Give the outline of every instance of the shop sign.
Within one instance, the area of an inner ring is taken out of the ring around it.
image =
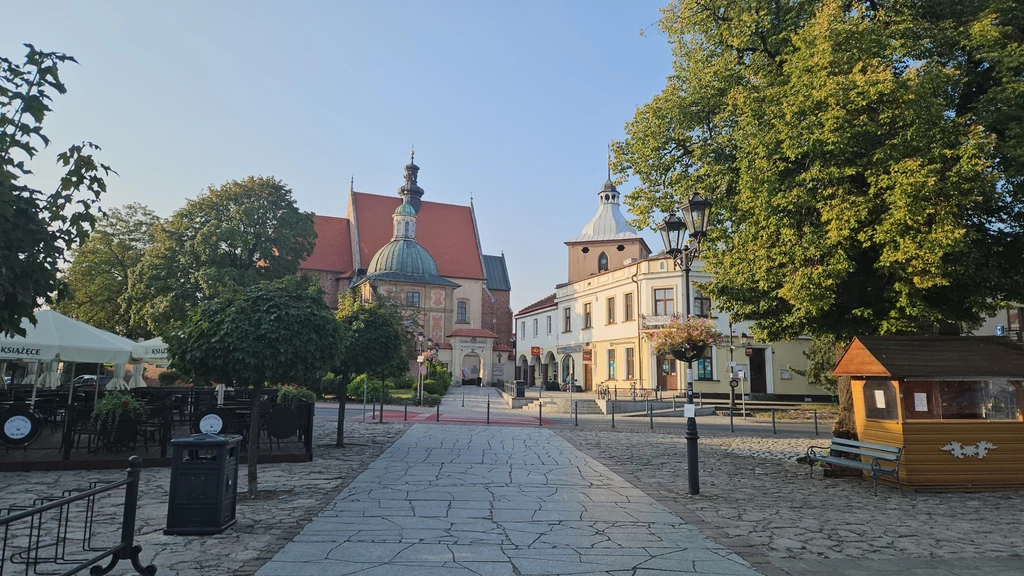
[[[581,352],[582,348],[582,344],[577,344],[573,345],[565,345],[556,347],[556,352],[561,355],[562,354],[566,354],[577,353]]]

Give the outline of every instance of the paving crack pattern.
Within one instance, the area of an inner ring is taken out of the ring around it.
[[[748,576],[759,574],[745,560],[711,540],[650,497],[549,430],[502,427],[425,425],[416,425],[366,469],[261,570],[256,576],[335,576],[353,574],[372,576],[400,573],[404,576],[615,575],[641,576],[675,574],[704,574]]]

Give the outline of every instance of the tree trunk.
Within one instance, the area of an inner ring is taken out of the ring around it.
[[[852,394],[851,378],[847,376],[836,376],[837,388],[836,392],[839,406],[839,411],[836,422],[833,428],[833,436],[848,439],[857,439],[856,427]],[[837,340],[835,348],[835,361],[833,366],[837,365],[848,344]]]
[[[338,412],[337,426],[336,447],[344,448],[344,426],[347,397],[347,388],[349,383],[350,377],[347,373],[342,373],[341,380],[340,389],[337,396],[339,401]]]
[[[262,384],[257,384],[252,387],[252,393],[250,401],[250,424],[247,453],[248,493],[249,497],[253,499],[257,497],[257,467],[259,434],[260,398],[262,390]]]

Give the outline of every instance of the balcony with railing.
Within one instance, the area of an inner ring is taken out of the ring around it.
[[[680,319],[683,317],[681,313],[672,313],[674,314],[660,315],[650,315],[642,314],[640,315],[641,325],[641,329],[648,330],[658,329],[663,327],[675,319]]]

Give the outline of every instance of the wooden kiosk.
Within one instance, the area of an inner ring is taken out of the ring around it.
[[[856,337],[845,351],[832,374],[851,377],[852,390],[857,432],[859,441],[905,447],[899,468],[902,485],[919,489],[956,489],[977,490],[1024,489],[1024,348],[1003,337],[895,336],[865,337]]]

